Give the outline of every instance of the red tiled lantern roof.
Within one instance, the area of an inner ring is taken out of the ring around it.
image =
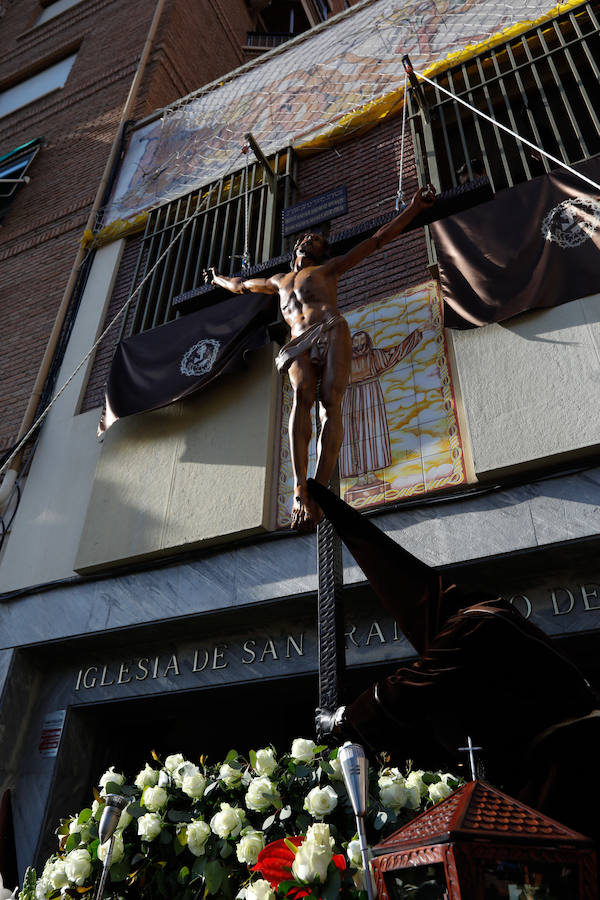
[[[418,816],[374,848],[375,856],[412,847],[459,841],[510,842],[588,846],[592,844],[591,840],[542,814],[481,781],[472,781],[459,788],[443,801]]]

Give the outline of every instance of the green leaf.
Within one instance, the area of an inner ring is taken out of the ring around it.
[[[145,809],[141,805],[139,801],[136,801],[129,804],[127,811],[132,817],[136,819],[141,817],[145,813]]]
[[[256,753],[254,750],[250,750],[249,755],[250,763],[253,769],[256,769]]]
[[[335,870],[332,874],[328,876],[327,880],[321,891],[321,896],[322,900],[337,900],[341,887],[341,874],[336,867]]]
[[[179,856],[180,854],[184,852],[185,846],[181,844],[180,840],[178,835],[174,835],[173,840],[173,849],[175,856]]]
[[[204,871],[204,875],[206,880],[206,894],[216,894],[219,890],[223,882],[224,870],[221,864],[218,860],[212,860],[207,863]]]
[[[92,816],[92,810],[89,808],[84,808],[79,814],[77,821],[79,824],[83,824],[87,823]]]
[[[220,855],[222,859],[226,859],[230,857],[233,853],[234,848],[230,843],[226,841],[220,851]]]
[[[112,864],[109,871],[111,882],[118,882],[123,880],[128,876],[129,868],[126,857],[118,862]]]
[[[123,793],[124,786],[119,784],[115,782],[108,782],[105,787],[105,794],[117,794],[119,795]]]
[[[295,767],[295,774],[299,777],[305,777],[310,774],[310,769],[305,765],[301,763],[297,763]]]
[[[198,876],[203,876],[207,860],[206,856],[201,856],[196,858],[194,863],[192,867],[192,871],[193,875]]]
[[[314,754],[316,755],[328,749],[327,745],[319,745],[314,748]]]
[[[231,749],[228,753],[225,758],[225,763],[231,764],[233,761],[237,761],[239,754],[237,750]]]
[[[161,833],[158,840],[162,844],[169,844],[171,841],[171,832],[165,828]]]
[[[145,855],[138,853],[136,853],[133,857],[131,861],[131,866],[134,867],[145,859]]]
[[[261,828],[263,831],[267,830],[274,824],[276,816],[272,815],[263,821]]]
[[[192,813],[182,810],[170,809],[167,813],[167,820],[174,822],[191,822],[193,818]]]
[[[19,900],[35,900],[36,894],[36,885],[37,881],[36,870],[29,866],[26,870],[23,881],[23,886],[21,891],[19,894]]]
[[[434,773],[426,772],[422,775],[422,781],[427,785],[429,785],[437,783],[441,780],[439,776]]]
[[[190,869],[186,866],[182,866],[177,875],[177,881],[180,885],[184,885],[189,878],[190,874]]]
[[[290,818],[291,814],[292,816],[292,811],[290,806],[285,806],[280,810],[279,815],[280,820],[284,820]]]
[[[125,796],[133,796],[139,791],[136,787],[124,784],[119,787],[118,793]]]
[[[78,847],[80,840],[79,832],[69,835],[66,842],[65,847],[66,852],[70,852]]]
[[[388,816],[387,812],[383,811],[379,811],[376,815],[374,821],[374,827],[378,832],[382,829],[388,820]]]

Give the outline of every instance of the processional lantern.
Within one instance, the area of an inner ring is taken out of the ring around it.
[[[472,781],[459,788],[443,801],[420,815],[373,848],[374,858],[371,863],[380,900],[539,900],[594,900],[598,897],[596,859],[592,841],[534,810],[481,781]]]

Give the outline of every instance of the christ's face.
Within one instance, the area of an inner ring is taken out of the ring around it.
[[[301,240],[296,252],[296,258],[307,258],[317,262],[323,261],[325,253],[325,242],[323,236],[317,233],[307,233]]]
[[[367,336],[365,332],[357,332],[352,337],[352,349],[354,357],[367,353],[369,348]]]

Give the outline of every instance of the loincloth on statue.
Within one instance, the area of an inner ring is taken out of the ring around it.
[[[279,352],[275,360],[278,371],[283,372],[287,371],[293,362],[304,353],[308,353],[311,362],[315,365],[322,366],[326,359],[329,346],[329,331],[340,320],[344,321],[340,314],[335,314],[325,321],[316,323],[284,345]]]

